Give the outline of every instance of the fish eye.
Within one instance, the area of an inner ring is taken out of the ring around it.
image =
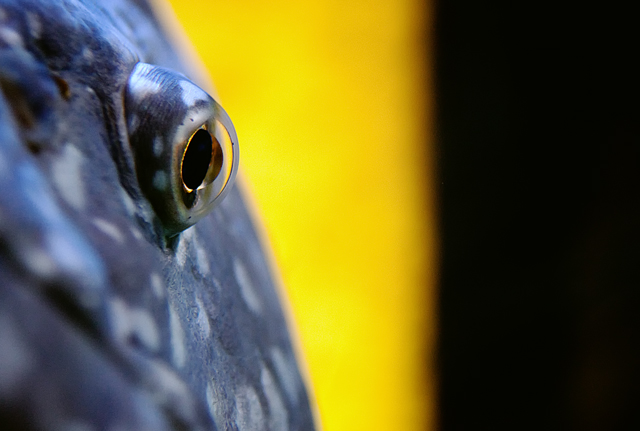
[[[204,91],[182,75],[169,69],[138,62],[131,74],[125,90],[124,104],[130,145],[134,156],[135,170],[141,188],[161,221],[167,236],[173,236],[194,224],[208,213],[222,200],[233,184],[238,167],[238,150],[237,137],[232,122],[222,107]]]

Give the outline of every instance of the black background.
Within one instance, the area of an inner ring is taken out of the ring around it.
[[[640,155],[637,83],[640,79],[637,13],[613,2],[594,4],[583,3],[441,0],[435,6],[435,55],[440,236],[441,240],[439,375],[439,422],[442,430],[503,429],[569,429],[592,430],[640,429]]]

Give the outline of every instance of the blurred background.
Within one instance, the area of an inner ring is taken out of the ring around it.
[[[640,36],[628,1],[593,5],[567,1],[510,2],[505,0],[391,1],[210,1],[172,0],[173,7],[215,82],[223,105],[233,119],[242,146],[241,167],[263,220],[289,297],[325,430],[427,430],[508,429],[617,430],[640,429],[640,152],[637,55]]]
[[[171,4],[213,79],[222,104],[234,122],[241,144],[241,170],[257,203],[291,303],[324,429],[328,431],[357,430],[421,430],[430,428],[434,420],[434,381],[433,377],[435,246],[431,101],[428,57],[430,46],[425,34],[431,19],[430,5],[416,0],[351,2],[334,0],[281,1],[173,0]]]

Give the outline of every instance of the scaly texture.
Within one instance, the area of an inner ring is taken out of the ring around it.
[[[313,430],[313,422],[305,387],[298,371],[284,319],[265,258],[241,196],[235,187],[212,213],[171,240],[166,240],[159,220],[140,189],[129,144],[123,105],[124,89],[131,71],[138,61],[171,68],[189,76],[189,69],[180,63],[145,1],[1,0],[0,5],[0,279],[0,429],[40,430]]]

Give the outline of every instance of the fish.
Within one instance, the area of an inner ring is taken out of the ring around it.
[[[318,428],[312,393],[300,363],[273,268],[246,195],[234,180],[240,156],[238,137],[229,116],[198,80],[194,66],[185,61],[161,24],[157,11],[145,0],[0,0],[0,430],[313,430]]]

